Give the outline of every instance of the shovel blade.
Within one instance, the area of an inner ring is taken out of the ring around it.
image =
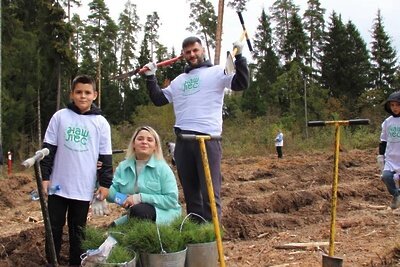
[[[342,267],[343,265],[343,259],[341,258],[325,255],[323,255],[322,262],[322,267]]]
[[[228,50],[227,52],[227,56],[225,68],[225,73],[229,75],[230,74],[235,73],[235,66],[233,61],[233,57],[231,53]]]

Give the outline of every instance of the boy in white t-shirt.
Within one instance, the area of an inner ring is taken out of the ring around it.
[[[86,225],[89,208],[96,185],[98,173],[99,188],[96,193],[99,200],[103,200],[107,197],[109,188],[112,183],[112,154],[110,125],[101,114],[101,110],[92,103],[97,97],[95,79],[82,74],[73,80],[70,95],[72,102],[65,108],[58,111],[52,116],[45,134],[43,147],[48,148],[51,153],[40,162],[43,179],[43,192],[48,195],[48,209],[56,254],[58,261],[61,248],[63,228],[67,220],[69,236],[69,266],[80,266],[81,262],[80,256],[83,252],[81,248],[81,243],[83,236],[83,229]],[[48,261],[51,262],[49,247],[46,242],[46,253]],[[102,161],[102,165],[97,171],[97,161]],[[55,193],[51,192],[54,187],[59,188]]]
[[[400,168],[400,90],[391,94],[386,101],[384,108],[390,115],[382,124],[382,131],[380,136],[379,153],[377,160],[382,172],[381,177],[389,192],[393,197],[390,207],[393,209],[400,207],[400,191],[396,185],[395,178],[399,178],[396,174]]]

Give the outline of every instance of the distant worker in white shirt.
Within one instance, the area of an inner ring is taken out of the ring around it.
[[[283,134],[281,130],[279,130],[277,135],[275,139],[275,144],[276,150],[278,157],[278,158],[282,158],[283,156],[282,148],[283,146]]]

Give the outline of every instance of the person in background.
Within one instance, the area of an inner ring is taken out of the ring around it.
[[[282,158],[283,156],[283,150],[282,152],[283,144],[283,134],[281,130],[278,130],[278,133],[275,139],[275,145],[278,158]]]
[[[175,143],[173,142],[166,142],[166,145],[168,149],[168,152],[171,157],[171,162],[173,166],[176,166],[174,154],[175,148]]]
[[[222,116],[224,93],[226,88],[238,91],[246,89],[249,84],[249,72],[246,59],[241,54],[243,46],[242,42],[235,42],[233,47],[237,49],[235,64],[236,69],[234,73],[227,74],[222,66],[216,65],[205,59],[205,49],[198,37],[188,37],[182,41],[182,54],[187,63],[184,72],[178,76],[165,88],[161,90],[157,82],[155,74],[157,67],[153,61],[145,65],[149,69],[145,73],[147,86],[151,100],[157,106],[163,106],[172,102],[175,116],[174,130],[177,137],[174,155],[178,174],[183,190],[186,203],[186,213],[195,213],[210,221],[212,220],[211,210],[199,145],[197,141],[188,141],[181,138],[181,134],[187,134],[221,136],[222,130]],[[221,204],[220,193],[222,180],[221,169],[222,148],[220,140],[211,140],[206,142],[206,147],[214,192],[214,198],[216,203],[219,219],[221,219]]]
[[[159,136],[154,129],[148,126],[142,126],[135,130],[127,148],[126,159],[120,163],[116,169],[107,200],[119,204],[128,210],[128,216],[124,216],[117,220],[111,226],[122,223],[129,217],[152,220],[158,224],[163,223],[168,223],[177,217],[181,215],[181,207],[178,201],[178,189],[175,176],[168,164],[164,159]]]
[[[400,193],[399,189],[396,185],[395,178],[399,179],[400,165],[400,90],[391,94],[386,101],[384,107],[385,111],[391,115],[383,121],[381,135],[380,134],[379,153],[377,160],[378,164],[382,172],[381,177],[382,180],[386,186],[388,191],[393,198],[390,206],[392,209],[396,209],[400,207]]]
[[[67,219],[69,238],[69,266],[80,266],[82,253],[81,244],[83,236],[83,229],[86,225],[90,203],[94,195],[98,175],[99,188],[95,194],[97,201],[102,201],[107,197],[112,181],[112,157],[111,134],[110,126],[106,119],[101,115],[101,110],[92,103],[97,97],[95,79],[85,75],[80,75],[73,80],[70,95],[72,101],[67,107],[56,112],[52,117],[47,128],[44,139],[43,148],[48,148],[50,152],[40,163],[43,182],[43,191],[48,197],[48,208],[57,259],[59,259],[62,241],[63,229]],[[50,261],[49,244],[46,243],[46,252],[47,260]],[[97,171],[97,160],[104,163]],[[52,188],[57,188],[54,193]]]

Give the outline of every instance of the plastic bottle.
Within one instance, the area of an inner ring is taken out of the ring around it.
[[[48,195],[52,195],[56,193],[61,189],[60,185],[52,185],[54,186],[50,186],[48,189]]]

